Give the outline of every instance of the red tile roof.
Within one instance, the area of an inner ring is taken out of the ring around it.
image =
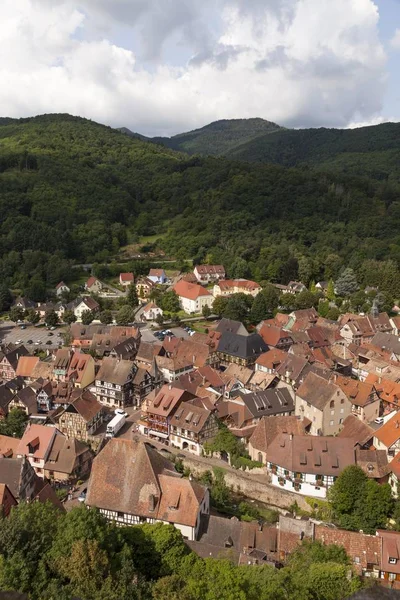
[[[134,274],[130,272],[125,272],[127,273],[120,273],[120,280],[124,282],[133,282],[134,280]]]
[[[200,297],[207,296],[211,296],[210,292],[202,286],[195,284],[190,283],[183,280],[181,280],[174,285],[174,290],[179,297],[186,298],[190,300],[196,300]]]

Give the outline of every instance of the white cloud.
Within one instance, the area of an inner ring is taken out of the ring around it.
[[[396,29],[395,33],[390,43],[393,49],[400,50],[400,28]]]
[[[378,38],[377,28],[379,16],[373,0],[205,0],[201,4],[192,0],[80,0],[7,0],[3,0],[0,27],[0,116],[25,116],[47,112],[70,112],[115,126],[125,126],[149,135],[170,134],[196,127],[216,119],[259,116],[290,126],[345,126],[353,122],[370,121],[380,113],[385,86],[386,56]],[[172,44],[193,56],[187,64],[174,65],[165,58],[165,48]],[[127,31],[132,43],[127,43]]]

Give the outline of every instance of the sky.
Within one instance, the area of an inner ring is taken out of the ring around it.
[[[261,117],[287,127],[350,127],[400,120],[400,0],[1,0],[0,39],[0,116],[23,117],[46,113],[67,112],[116,127],[123,126],[146,135],[171,135],[196,128],[219,119]]]

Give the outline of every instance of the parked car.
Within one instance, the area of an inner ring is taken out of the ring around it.
[[[373,421],[377,424],[384,424],[384,419],[383,417],[379,417],[377,418]]]
[[[52,331],[53,331],[57,328],[55,326],[51,326],[50,329]]]
[[[33,344],[33,340],[29,339],[27,342],[27,344]]]
[[[52,343],[52,341],[51,340],[47,340],[46,343],[46,345],[51,345]]]
[[[20,326],[20,329],[24,330],[24,328],[25,330],[27,326],[26,325],[26,324],[24,324]]]
[[[18,344],[22,344],[22,340],[21,339],[17,339],[19,340],[16,340],[17,345]]]
[[[48,336],[53,336],[54,335],[51,331],[50,333],[49,331]]]

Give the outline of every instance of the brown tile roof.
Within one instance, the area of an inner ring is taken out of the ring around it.
[[[136,357],[139,362],[144,362],[150,364],[152,364],[154,357],[158,355],[162,348],[161,344],[154,344],[147,342],[141,341],[139,345],[138,351]]]
[[[102,361],[100,368],[96,376],[96,380],[98,380],[119,385],[124,385],[132,375],[134,366],[132,362],[127,360],[122,360],[110,357],[105,357]]]
[[[303,539],[307,539],[314,540],[314,532],[315,526],[313,522],[306,519],[297,519],[290,517],[280,515],[279,519],[278,540],[278,550],[280,554],[280,557],[283,561],[287,555],[294,551]]]
[[[120,280],[124,282],[133,282],[134,280],[134,274],[131,272],[127,272],[123,273],[120,273]]]
[[[17,455],[25,456],[29,455],[40,459],[44,459],[51,445],[53,437],[55,433],[55,429],[51,427],[43,426],[45,425],[28,424],[23,436],[19,443],[16,451]],[[30,443],[33,447],[34,453],[29,453],[29,447]]]
[[[269,374],[264,371],[256,370],[252,376],[249,383],[251,388],[262,391],[268,389],[273,383],[278,381],[276,374]]]
[[[75,394],[73,392],[71,400],[72,400],[71,404],[84,420],[86,422],[90,421],[102,410],[102,406],[97,400],[95,396],[88,390],[77,390],[79,393],[78,397],[74,398]]]
[[[96,277],[92,276],[87,280],[86,285],[86,287],[89,288],[94,284],[99,281]]]
[[[378,536],[332,528],[315,524],[315,540],[321,542],[325,545],[331,545],[342,546],[345,550],[358,574],[361,575],[363,570],[366,570],[368,565],[372,564],[379,569],[381,562],[381,541]]]
[[[6,484],[0,482],[0,505],[2,509],[1,513],[3,517],[7,517],[10,513],[11,507],[17,505],[17,501],[10,490]]]
[[[237,288],[249,291],[253,291],[261,289],[260,285],[254,281],[243,279],[235,279],[233,280],[221,280],[216,284],[220,289],[222,291],[228,291]]]
[[[293,435],[281,433],[276,436],[269,446],[266,457],[267,461],[282,467],[293,472],[299,472],[307,474],[318,474],[328,476],[335,476],[340,474],[344,468],[355,463],[355,453],[352,439],[316,436],[305,436]]]
[[[256,361],[256,365],[260,365],[261,366],[272,370],[276,370],[282,362],[284,362],[287,358],[288,354],[282,350],[274,348],[262,354],[258,357]]]
[[[173,289],[179,297],[183,297],[192,300],[196,300],[200,297],[207,296],[211,296],[210,292],[206,289],[200,285],[190,283],[181,279],[180,281],[176,283]]]
[[[400,481],[400,452],[398,452],[391,461],[389,465],[388,466],[388,472],[393,472]]]
[[[278,434],[285,433],[303,435],[305,434],[305,429],[308,424],[296,416],[273,416],[271,417],[263,417],[259,422],[249,441],[253,448],[262,452],[266,452],[270,444]]]
[[[174,357],[176,357],[185,360],[189,363],[193,364],[197,368],[205,366],[210,358],[211,353],[210,348],[207,344],[199,343],[190,339],[182,340],[175,346],[174,353]]]
[[[0,482],[6,484],[16,499],[20,499],[20,494],[22,481],[22,476],[25,458],[4,458],[0,457]],[[21,499],[26,499],[30,500],[30,498],[21,497]]]
[[[298,396],[319,410],[323,410],[327,404],[338,391],[338,386],[317,375],[314,373],[309,373],[306,377],[304,381],[300,386],[297,391]]]
[[[231,363],[225,371],[221,372],[221,377],[227,385],[233,378],[239,381],[245,386],[250,380],[253,375],[253,371],[249,368],[237,364]]]
[[[88,446],[74,438],[67,438],[58,434],[54,439],[52,446],[45,465],[45,469],[48,470],[64,473],[70,476],[74,471],[77,461],[81,455],[85,454],[88,450]]]
[[[276,372],[282,377],[286,377],[287,373],[288,373],[291,380],[296,381],[299,379],[303,371],[308,364],[308,361],[305,359],[288,353],[285,358],[283,362],[276,368]]]
[[[50,502],[57,508],[62,512],[65,512],[65,507],[59,499],[55,491],[50,484],[42,481],[43,480],[38,480],[39,489],[34,497],[34,501],[42,503]]]
[[[164,269],[161,269],[151,268],[149,272],[149,276],[154,276],[159,277],[163,275],[165,275]]]
[[[198,406],[190,401],[188,402],[183,402],[175,412],[170,421],[171,426],[182,428],[197,434],[201,431],[211,414],[210,410]]]
[[[172,372],[176,372],[182,369],[188,369],[193,366],[192,360],[188,360],[185,358],[180,358],[172,357],[174,358],[169,358],[165,356],[156,356],[156,360],[157,366],[161,369],[165,369]]]
[[[206,344],[210,347],[211,350],[215,351],[217,348],[220,339],[223,333],[214,330],[210,330],[208,334],[202,334],[197,332],[192,335],[191,339],[195,342]]]
[[[382,539],[381,568],[385,573],[391,573],[400,574],[400,532],[393,532],[391,531],[377,530],[377,537]],[[390,558],[396,559],[396,563],[392,565],[389,561]]]
[[[16,376],[27,377],[32,377],[32,372],[35,367],[39,361],[39,357],[24,356],[19,358],[17,367],[16,372]]]
[[[226,420],[228,418],[232,422],[234,427],[238,428],[242,428],[246,422],[253,419],[253,415],[245,404],[239,403],[231,401],[223,401],[216,405],[217,412],[217,416],[222,420]]]
[[[154,400],[148,405],[148,412],[152,414],[166,417],[172,414],[174,410],[178,407],[180,403],[193,398],[193,395],[184,390],[173,387],[165,383],[155,396]]]
[[[378,429],[375,432],[374,436],[388,448],[390,448],[396,441],[400,439],[400,414],[396,414]]]
[[[263,324],[260,329],[259,333],[265,342],[269,346],[277,346],[282,339],[287,339],[290,343],[292,340],[291,336],[287,332],[280,328],[274,326]]]
[[[350,438],[354,441],[354,446],[358,444],[362,446],[372,439],[374,435],[374,430],[370,426],[363,422],[354,415],[348,415],[345,419],[343,424],[343,428],[338,435],[338,437],[343,438]]]
[[[352,404],[363,407],[367,405],[370,401],[370,397],[374,394],[374,385],[368,382],[364,382],[340,375],[334,376],[334,381],[341,389],[352,403]]]
[[[196,265],[196,269],[199,274],[204,275],[202,274],[219,275],[225,275],[225,268],[221,265]]]
[[[16,456],[16,451],[18,447],[20,440],[16,438],[4,435],[0,435],[0,456],[7,458],[12,458]]]
[[[165,520],[169,522],[194,526],[197,518],[200,503],[205,493],[205,488],[186,479],[181,479],[174,469],[173,464],[143,442],[115,438],[110,440],[94,460],[88,487],[87,505],[144,517]]]
[[[41,378],[43,379],[47,379],[51,377],[52,376],[53,368],[53,364],[48,362],[38,361],[32,371],[31,375],[32,379],[36,380]]]
[[[387,454],[385,450],[365,449],[356,448],[356,463],[365,473],[370,478],[379,479],[385,477],[389,470]]]

